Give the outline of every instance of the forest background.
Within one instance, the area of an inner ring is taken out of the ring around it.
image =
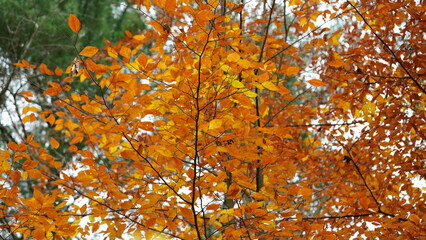
[[[0,100],[1,108],[0,131],[0,239],[69,239],[94,237],[145,239],[330,239],[369,238],[420,239],[425,237],[426,115],[425,111],[426,89],[425,73],[426,57],[425,8],[423,0],[334,1],[330,0],[208,1],[176,0],[88,1],[19,1],[1,0],[0,44],[1,77]]]

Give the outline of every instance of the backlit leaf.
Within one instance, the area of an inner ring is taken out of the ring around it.
[[[5,160],[9,158],[10,158],[11,155],[9,151],[1,150],[0,151],[0,160]]]
[[[42,63],[39,67],[40,71],[45,74],[50,75],[54,75],[54,72],[47,67],[46,64]]]
[[[237,80],[233,80],[231,83],[232,86],[236,88],[243,88],[246,86],[244,84]]]
[[[275,84],[270,81],[266,81],[261,84],[267,89],[271,91],[277,91],[279,90]]]
[[[209,122],[209,129],[216,129],[221,127],[223,123],[223,120],[219,119],[215,119]]]
[[[227,56],[227,60],[231,62],[237,62],[241,59],[239,54],[234,52],[232,53]]]
[[[287,68],[286,71],[286,75],[290,76],[296,74],[298,74],[300,70],[300,67],[292,66],[291,66]]]
[[[73,32],[78,33],[80,30],[81,25],[79,20],[75,15],[71,14],[70,13],[68,20],[68,25]]]
[[[90,46],[86,46],[80,53],[80,55],[88,57],[92,57],[93,56],[98,52],[98,48],[96,47]]]
[[[58,141],[54,138],[52,138],[54,137],[50,138],[50,143],[53,148],[57,149],[60,145]]]

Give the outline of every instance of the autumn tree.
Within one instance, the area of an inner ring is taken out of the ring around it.
[[[416,179],[425,182],[425,75],[424,8],[419,1],[372,1],[366,2],[298,0],[253,2],[211,1],[136,1],[132,2],[135,8],[146,16],[152,28],[137,34],[130,33],[117,44],[110,43],[103,49],[86,45],[67,69],[58,73],[44,92],[57,108],[47,109],[23,108],[35,117],[25,119],[29,123],[39,117],[69,139],[69,150],[73,157],[66,165],[45,151],[47,145],[57,148],[61,146],[53,137],[46,142],[37,142],[32,135],[22,142],[10,142],[0,155],[2,180],[1,199],[3,228],[22,237],[40,239],[86,237],[98,231],[112,239],[127,237],[150,239],[158,236],[168,239],[331,239],[356,237],[373,238],[384,236],[403,239],[425,237],[425,192],[413,184]],[[22,179],[33,179],[36,183],[32,197],[22,198],[16,185]],[[82,31],[79,19],[71,14],[68,19],[69,28],[77,34]],[[74,81],[86,82],[97,91],[80,92],[72,87]],[[149,54],[140,51],[150,43],[152,47]],[[28,67],[29,63],[23,60],[17,66]],[[55,176],[51,174],[52,167],[61,173]],[[51,71],[47,66],[40,71],[47,74]]]
[[[24,100],[17,96],[17,92],[30,91],[34,97],[32,103],[37,106],[48,107],[50,101],[41,94],[49,81],[50,76],[34,69],[48,65],[54,70],[56,66],[63,68],[70,64],[81,46],[90,45],[100,47],[104,46],[103,38],[107,38],[110,42],[116,42],[121,38],[125,31],[135,31],[145,27],[138,11],[132,9],[130,4],[116,0],[105,0],[102,5],[89,0],[78,1],[46,0],[30,0],[26,1],[0,0],[1,7],[0,12],[0,53],[2,67],[0,71],[0,104],[2,117],[0,123],[0,136],[3,140],[0,146],[5,147],[8,141],[18,142],[24,140],[30,133],[34,132],[39,140],[45,136],[46,129],[35,129],[20,123],[22,119],[21,112]],[[85,24],[85,29],[80,32],[76,43],[77,36],[69,28],[64,20],[68,17],[70,11],[76,14]],[[13,64],[23,59],[30,61],[33,68],[22,69]],[[72,84],[74,88],[83,89],[88,88],[83,81]],[[98,29],[93,32],[89,29]]]

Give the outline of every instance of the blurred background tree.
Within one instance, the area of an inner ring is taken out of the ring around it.
[[[42,92],[49,80],[35,71],[24,70],[16,68],[13,64],[23,59],[38,67],[42,62],[51,68],[59,67],[65,69],[73,60],[81,46],[90,46],[103,47],[105,38],[111,42],[117,41],[124,35],[124,31],[136,32],[145,28],[139,12],[133,9],[127,2],[119,0],[21,0],[0,0],[1,9],[0,30],[0,110],[1,117],[0,126],[0,146],[4,146],[8,141],[25,139],[32,130],[26,129],[19,122],[21,117],[16,107],[21,99],[16,93],[28,90],[38,93]],[[70,13],[74,14],[83,22],[84,28],[80,35],[77,43],[67,25],[67,19]],[[45,100],[41,94],[36,96],[37,103],[41,103]]]
[[[52,71],[56,66],[64,70],[71,63],[83,46],[91,45],[100,48],[105,46],[104,39],[110,42],[116,42],[125,36],[124,30],[136,33],[146,28],[140,12],[132,8],[131,4],[121,0],[0,0],[0,62],[0,148],[6,148],[9,141],[20,142],[24,141],[32,134],[40,141],[51,155],[60,158],[64,164],[72,158],[64,137],[53,130],[54,126],[48,127],[37,119],[30,125],[25,125],[23,119],[22,106],[29,105],[46,108],[51,105],[49,99],[41,94],[49,87],[47,83],[59,81],[59,77],[42,75],[37,69],[41,63],[45,63]],[[72,13],[77,16],[84,26],[78,37],[78,42],[67,24],[68,15]],[[38,183],[27,180],[20,181],[19,188],[24,198],[31,195],[34,187]],[[25,69],[17,67],[13,64],[19,62],[24,59],[34,65],[36,69]],[[45,139],[55,138],[60,143],[61,147],[57,149],[50,148]],[[83,91],[91,91],[81,81],[75,81],[72,86]],[[18,92],[29,91],[33,93],[30,104],[25,99]],[[20,236],[1,231],[0,236],[7,236],[17,240]],[[14,169],[20,169],[25,158],[15,163]],[[51,174],[59,174],[55,169]],[[0,224],[3,224],[4,219],[0,219]]]

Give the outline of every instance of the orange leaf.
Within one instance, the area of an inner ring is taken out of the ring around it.
[[[53,114],[50,114],[46,119],[47,123],[48,122],[52,127],[55,121],[55,118]]]
[[[286,75],[289,76],[296,74],[298,74],[300,70],[300,67],[290,66],[292,67],[289,67],[286,71]]]
[[[241,189],[240,188],[236,183],[232,183],[229,188],[228,191],[228,195],[234,197],[239,193]]]
[[[143,67],[145,67],[148,61],[148,57],[143,53],[142,53],[137,57],[136,61]]]
[[[18,183],[21,177],[21,172],[19,171],[9,171],[9,172],[8,176],[16,183]],[[6,164],[7,166],[8,161]]]
[[[420,220],[419,216],[418,216],[415,214],[410,214],[409,218],[407,218],[411,221],[412,221],[418,225],[420,224]]]
[[[14,142],[9,142],[8,144],[8,148],[12,150],[13,151],[18,152],[22,152],[26,150],[27,148],[28,147],[24,144],[17,144]]]
[[[277,86],[278,88],[278,92],[283,95],[285,95],[291,93],[291,91],[285,87],[283,86],[279,86],[281,85]]]
[[[53,137],[50,139],[50,143],[53,148],[57,149],[60,145],[58,141],[54,138]]]
[[[267,214],[268,212],[268,211],[264,209],[258,208],[259,209],[255,209],[251,212],[255,215],[258,216],[262,216]]]
[[[17,93],[20,95],[25,95],[27,97],[32,97],[33,96],[32,92],[28,91],[25,91]]]
[[[25,172],[27,172],[29,177],[33,179],[39,179],[44,177],[44,175],[37,169],[30,169]]]
[[[360,199],[360,204],[363,209],[368,209],[369,203],[370,202],[368,198],[366,197],[364,197]]]
[[[129,59],[131,55],[131,51],[130,48],[123,46],[122,48],[121,46],[121,50],[120,48],[119,54],[128,59]]]
[[[56,67],[54,71],[54,72],[57,76],[61,76],[63,72],[63,70],[58,67]]]
[[[34,106],[27,106],[23,108],[22,113],[23,114],[25,114],[29,112],[36,112],[40,110],[40,109]]]
[[[193,222],[194,219],[193,214],[191,210],[191,209],[183,207],[179,207],[179,211],[180,210],[182,216],[190,222]]]
[[[14,63],[14,65],[22,68],[28,67],[31,68],[35,68],[35,65],[31,65],[28,61],[24,60],[20,61],[23,63]]]
[[[36,161],[31,160],[27,160],[23,163],[22,168],[22,169],[26,170],[33,169],[38,165],[38,162]]]
[[[61,92],[56,88],[50,88],[48,89],[42,93],[44,94],[42,95],[56,96]]]
[[[176,0],[168,0],[166,1],[165,2],[165,10],[171,12],[175,11],[176,7]]]
[[[162,25],[155,21],[148,21],[150,22],[145,23],[150,25],[152,26],[161,34],[165,34],[165,33],[164,29]]]
[[[35,115],[36,114],[30,113],[32,114],[23,117],[22,120],[24,123],[29,122],[33,122],[37,119]]]
[[[0,161],[6,160],[6,159],[10,158],[11,155],[9,151],[0,150]]]
[[[81,159],[81,163],[82,163],[89,166],[96,164],[96,163],[93,159],[87,158],[82,160]]]
[[[43,62],[39,67],[40,71],[45,74],[50,75],[54,75],[54,72],[47,67]]]
[[[80,53],[80,55],[88,57],[92,57],[93,56],[98,52],[98,48],[93,46],[86,46]]]
[[[340,67],[346,64],[345,63],[345,62],[339,59],[337,60],[336,60],[326,63],[330,66],[335,67]]]
[[[302,188],[298,190],[298,194],[300,195],[307,196],[311,196],[313,191],[312,189],[306,188]]]
[[[34,230],[31,235],[35,238],[33,239],[40,240],[45,239],[45,234],[43,228],[38,228]]]
[[[79,20],[75,15],[71,14],[70,15],[68,19],[68,24],[70,28],[73,32],[78,33],[80,30],[81,25]]]
[[[312,85],[316,87],[326,86],[326,84],[320,80],[318,79],[314,79],[307,81]]]
[[[215,15],[212,11],[208,10],[202,10],[199,12],[198,13],[196,17],[198,17],[196,18],[202,21],[207,21],[212,19],[216,16]]]

